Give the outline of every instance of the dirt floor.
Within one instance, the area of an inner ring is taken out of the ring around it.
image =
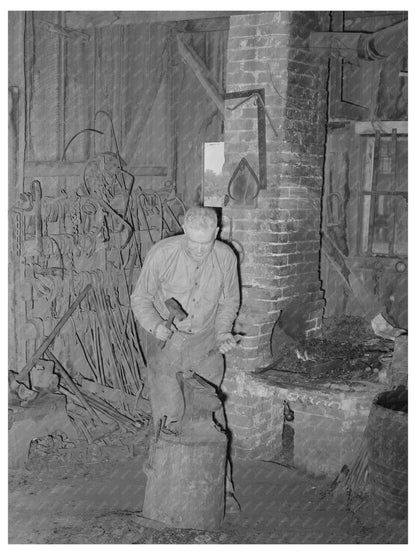
[[[234,477],[237,496],[242,508],[241,513],[227,514],[220,531],[209,531],[172,529],[154,521],[147,520],[141,515],[146,479],[141,467],[146,457],[146,441],[132,453],[120,457],[120,451],[108,449],[100,453],[74,447],[68,449],[67,456],[52,454],[32,457],[26,469],[9,471],[9,544],[356,544],[407,544],[407,522],[390,518],[376,511],[368,492],[348,497],[341,486],[331,492],[331,481],[313,478],[294,470],[276,464],[259,461],[237,461],[234,466]]]
[[[333,480],[311,477],[295,469],[264,461],[234,461],[235,492],[241,507],[241,512],[227,514],[220,530],[212,532],[171,528],[142,516],[146,477],[142,470],[149,444],[149,426],[139,432],[122,434],[118,431],[97,443],[71,442],[60,436],[47,436],[33,445],[26,468],[9,470],[9,544],[407,544],[407,521],[391,518],[376,508],[368,488],[348,495],[341,480],[335,488]],[[315,357],[315,362],[297,359],[292,345],[288,347],[286,355],[280,358],[280,368],[284,367],[294,380],[350,382],[356,380],[373,380],[378,378],[380,356],[391,353],[391,342],[381,340],[361,321],[349,317],[339,322],[329,322],[322,337],[297,346]],[[330,365],[335,362],[336,375]]]

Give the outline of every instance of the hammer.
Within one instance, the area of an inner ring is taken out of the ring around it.
[[[167,327],[170,331],[174,318],[176,318],[180,321],[184,320],[188,315],[177,300],[173,298],[170,298],[165,301],[165,305],[169,311],[169,315],[168,319],[165,323],[165,327]],[[165,347],[166,341],[162,341],[160,346],[162,350]]]

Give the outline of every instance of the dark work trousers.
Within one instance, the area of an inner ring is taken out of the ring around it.
[[[197,334],[191,334],[175,331],[170,339],[166,341],[165,347],[161,350],[161,342],[155,338],[152,334],[148,334],[147,347],[147,376],[155,433],[158,428],[160,421],[166,416],[165,424],[169,428],[169,423],[180,420],[183,413],[183,400],[180,388],[176,378],[176,372],[182,372],[193,371],[218,389],[222,381],[224,373],[224,357],[219,351],[216,343],[214,329]],[[215,412],[215,420],[225,429],[226,427],[224,409],[222,408]],[[230,473],[230,465],[227,464],[227,491],[233,491]]]

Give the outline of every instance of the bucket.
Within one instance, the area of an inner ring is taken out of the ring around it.
[[[373,498],[377,509],[385,514],[396,518],[403,519],[407,517],[408,497],[408,399],[407,388],[401,386],[393,390],[380,393],[373,401],[369,415],[366,436],[368,460],[369,481]]]

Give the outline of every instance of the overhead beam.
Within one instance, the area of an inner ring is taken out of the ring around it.
[[[363,121],[355,122],[354,127],[355,133],[361,135],[374,135],[378,131],[382,134],[391,135],[394,128],[395,130],[396,128],[397,134],[401,134],[408,135],[408,121],[403,120],[399,121],[391,121],[375,120],[373,121]]]
[[[220,87],[203,61],[192,47],[184,42],[178,35],[177,37],[178,51],[182,58],[192,70],[210,98],[211,98],[223,115],[225,115],[225,106],[224,99],[220,91]]]
[[[144,23],[159,23],[191,20],[213,18],[223,18],[235,15],[241,15],[253,13],[259,13],[255,11],[68,11],[66,14],[66,23],[73,28],[84,29],[90,27],[101,27],[111,25],[132,25]]]
[[[187,20],[179,21],[175,22],[175,31],[182,33],[198,33],[218,31],[228,31],[230,25],[229,21],[229,17],[219,17],[215,18],[211,18],[192,20]]]

